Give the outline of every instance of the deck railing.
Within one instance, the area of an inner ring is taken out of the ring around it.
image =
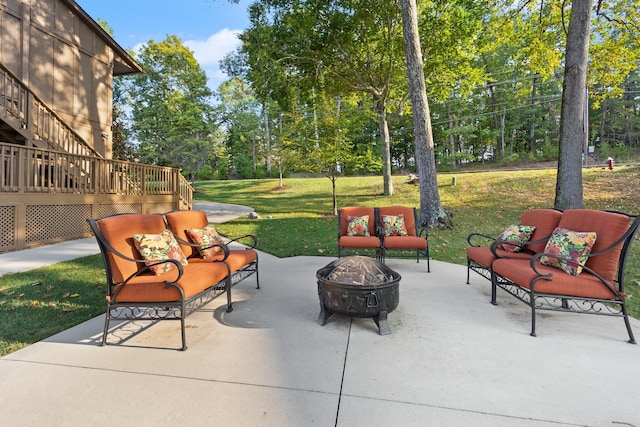
[[[2,168],[0,179],[0,192],[35,193],[43,192],[56,193],[139,195],[179,195],[182,202],[189,206],[191,205],[193,188],[180,173],[178,169],[154,166],[73,154],[57,151],[6,144],[0,144],[0,164]]]

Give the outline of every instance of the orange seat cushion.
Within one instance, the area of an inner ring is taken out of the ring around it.
[[[580,275],[576,276],[571,275],[550,266],[545,266],[536,261],[536,268],[543,274],[551,273],[551,280],[540,279],[535,282],[534,291],[538,293],[573,296],[589,298],[610,299],[614,299],[615,295],[601,281],[591,274],[583,271]],[[525,288],[530,289],[532,280],[538,276],[531,268],[529,260],[517,259],[497,259],[492,263],[492,268],[495,273],[510,280],[515,283]]]
[[[258,256],[256,251],[252,249],[235,249],[229,251],[229,255],[225,261],[229,266],[230,270],[233,272],[237,271],[256,261]],[[210,263],[216,260],[221,260],[224,258],[224,254],[218,254],[208,258],[203,258],[197,257],[193,258],[189,258],[189,263]]]
[[[347,235],[339,237],[339,246],[343,248],[353,248],[374,249],[380,247],[380,239],[375,236],[345,236]]]
[[[174,281],[178,275],[177,269],[159,275],[145,274],[133,278],[123,287],[116,287],[116,293],[112,301],[119,302],[174,302],[180,300],[180,291],[173,286],[166,286],[165,281]],[[184,267],[184,274],[177,283],[183,291],[186,298],[190,297],[225,279],[228,275],[228,267],[223,263],[209,263],[193,263]]]
[[[384,247],[388,249],[400,249],[419,250],[423,250],[427,248],[427,241],[425,238],[413,236],[386,236],[384,239]]]

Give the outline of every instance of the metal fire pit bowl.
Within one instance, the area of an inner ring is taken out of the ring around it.
[[[387,314],[391,312],[397,307],[399,300],[399,283],[401,276],[393,270],[375,259],[361,256],[350,256],[335,260],[324,267],[318,270],[316,274],[321,311],[318,318],[318,323],[324,326],[333,313],[359,318],[373,318],[379,329],[380,336],[391,333],[387,318]]]

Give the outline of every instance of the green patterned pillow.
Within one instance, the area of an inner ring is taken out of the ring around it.
[[[137,249],[140,253],[144,260],[148,260],[147,265],[149,265],[160,260],[173,259],[177,260],[183,265],[189,264],[186,258],[172,233],[168,229],[158,234],[137,234],[133,236],[134,243]],[[154,274],[159,275],[176,268],[174,263],[162,263],[149,268]]]
[[[382,215],[382,219],[384,228],[384,236],[407,236],[408,232],[405,223],[403,214],[396,215]]]
[[[208,225],[201,229],[193,228],[186,229],[186,233],[193,243],[200,245],[198,249],[201,257],[206,259],[223,252],[222,248],[217,246],[211,247],[211,246],[222,242],[219,234],[213,225]]]
[[[517,244],[520,244],[529,241],[535,229],[535,226],[514,225],[510,225],[506,230],[501,233],[497,240],[502,241],[511,241]],[[504,243],[498,245],[498,249],[501,249],[507,252],[517,252],[521,250],[522,246],[513,245]]]
[[[347,236],[370,236],[368,227],[369,221],[369,215],[365,215],[360,217],[355,217],[347,216],[348,225],[347,226]]]
[[[542,264],[552,266],[560,269],[569,274],[576,276],[580,273],[588,258],[597,236],[595,232],[576,232],[560,227],[556,227],[545,247],[544,253],[552,254],[560,256],[566,259],[560,259],[552,257],[541,256],[540,261]]]

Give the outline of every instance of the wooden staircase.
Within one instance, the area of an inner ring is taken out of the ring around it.
[[[177,194],[180,198],[180,208],[191,208],[193,189],[177,169],[158,167],[105,159],[12,73],[0,63],[0,159],[4,172],[0,181],[0,192],[22,192],[95,193],[131,195],[152,194]]]

